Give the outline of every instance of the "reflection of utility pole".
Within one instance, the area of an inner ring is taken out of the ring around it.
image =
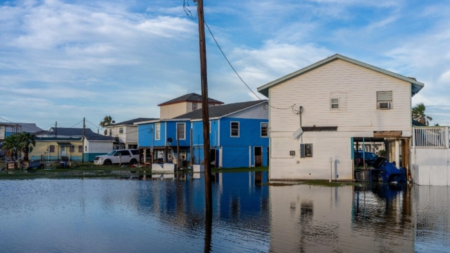
[[[207,72],[206,48],[205,37],[204,12],[203,9],[203,0],[197,0],[198,27],[199,29],[199,40],[201,72],[202,107],[203,129],[204,162],[205,184],[205,199],[206,215],[212,215],[212,204],[211,181],[210,158],[210,150],[209,127],[209,114]]]

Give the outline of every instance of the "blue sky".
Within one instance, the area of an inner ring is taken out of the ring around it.
[[[0,1],[0,94],[0,117],[15,122],[35,122],[42,128],[48,128],[56,121],[63,127],[73,126],[86,117],[93,131],[104,115],[110,115],[118,121],[139,117],[159,117],[157,104],[183,94],[200,91],[197,23],[185,15],[182,0],[158,0],[136,1],[114,0],[104,1],[88,0],[69,1],[53,0],[43,1],[25,0],[21,1]],[[273,0],[223,1],[205,0],[205,18],[228,57],[245,81],[254,89],[268,82],[336,53],[342,54],[403,75],[415,77],[426,84],[425,88],[413,98],[413,104],[424,102],[428,113],[434,119],[432,123],[450,124],[450,1],[380,0],[376,1],[356,0],[293,0],[277,1]],[[228,103],[255,99],[230,68],[207,33],[208,72],[211,97]],[[196,13],[193,3],[189,1],[191,12]]]

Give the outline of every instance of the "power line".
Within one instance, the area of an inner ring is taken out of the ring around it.
[[[242,78],[231,63],[223,51],[221,47],[217,41],[211,30],[209,26],[205,20],[205,24],[215,43],[222,54],[224,58],[225,58],[229,65],[232,69],[234,72],[246,87],[260,100],[262,100],[249,86]]]
[[[76,124],[70,127],[71,128],[83,122],[81,121],[77,123]]]

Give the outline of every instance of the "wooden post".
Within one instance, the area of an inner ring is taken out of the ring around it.
[[[208,95],[207,72],[206,46],[205,37],[204,13],[203,6],[203,0],[197,0],[197,13],[198,19],[199,39],[201,78],[202,104],[203,132],[204,156],[205,164],[204,162],[205,184],[205,203],[206,211],[207,215],[212,215],[211,171],[210,166],[210,156],[209,121],[209,112]]]

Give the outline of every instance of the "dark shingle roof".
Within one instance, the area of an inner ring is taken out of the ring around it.
[[[133,125],[135,123],[145,121],[156,120],[159,118],[137,118],[135,119],[130,119],[132,120],[125,121],[118,123],[114,124],[114,126],[123,125]]]
[[[159,106],[166,105],[183,102],[201,102],[202,100],[202,96],[196,93],[190,93],[171,100],[165,102],[158,105]],[[223,104],[223,102],[210,98],[208,98],[208,102],[214,104]]]
[[[93,134],[87,135],[86,134],[86,139],[90,141],[102,141],[100,140],[109,141],[107,140],[111,141],[114,141],[115,139],[115,138],[111,136],[107,136],[94,133]]]
[[[8,127],[14,127],[18,125],[20,126],[19,130],[22,131],[29,133],[35,133],[41,131],[42,131],[42,129],[38,127],[37,127],[35,123],[23,123],[5,122],[0,122],[0,125]]]
[[[56,130],[57,131],[57,135],[70,136],[82,136],[83,134],[83,128],[62,128],[58,127]],[[90,128],[86,128],[85,131],[85,135],[94,134]],[[55,133],[55,129],[53,126],[48,132],[49,134],[53,134]]]
[[[257,105],[268,101],[266,100],[258,100],[256,101],[242,102],[209,107],[209,117],[211,118],[222,117],[229,114]],[[175,117],[174,119],[201,119],[202,117],[202,111],[203,110],[200,109],[193,111],[186,114]]]

